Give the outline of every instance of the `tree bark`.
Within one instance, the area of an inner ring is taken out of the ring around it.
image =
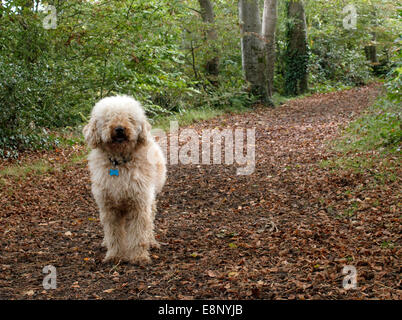
[[[366,58],[373,64],[378,63],[377,52],[377,50],[376,45],[371,45],[365,47]],[[376,34],[374,31],[372,34],[372,41],[375,42],[376,40]]]
[[[241,36],[242,64],[246,79],[251,85],[251,92],[254,94],[259,96],[263,102],[272,105],[271,97],[269,93],[266,74],[267,63],[266,58],[263,38],[261,32],[261,25],[260,14],[258,4],[258,0],[239,0],[239,13]]]
[[[265,47],[267,63],[267,72],[268,92],[270,97],[272,96],[273,92],[274,77],[275,67],[275,60],[276,56],[275,51],[275,34],[277,18],[277,0],[265,0],[264,3],[263,15],[262,28],[262,34],[264,38],[265,42]]]
[[[370,12],[370,16],[372,23],[371,22],[372,27],[371,36],[372,44],[367,46],[364,48],[366,57],[370,62],[372,66],[374,72],[376,72],[376,69],[378,65],[377,49],[376,45],[377,35],[375,31],[378,26],[377,16],[376,11],[374,7],[373,6]]]
[[[208,40],[215,41],[217,38],[217,31],[213,25],[215,22],[215,17],[212,4],[210,0],[198,0],[201,10],[201,15],[204,23],[208,24],[207,37]],[[213,49],[214,56],[206,63],[205,68],[206,71],[209,75],[216,76],[219,74],[219,58],[218,53],[216,48]]]
[[[308,62],[307,35],[307,31],[305,14],[303,2],[299,0],[288,0],[287,6],[288,6],[287,14],[289,20],[287,28],[287,40],[285,76],[285,92],[290,95],[297,95],[306,92],[308,88],[308,74],[307,70]]]

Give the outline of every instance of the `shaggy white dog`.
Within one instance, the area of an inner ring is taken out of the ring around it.
[[[83,132],[87,144],[93,149],[88,158],[92,184],[92,192],[100,211],[100,219],[104,229],[104,244],[107,248],[107,253],[104,261],[117,261],[122,260],[134,263],[148,263],[150,259],[148,251],[150,247],[159,247],[154,235],[154,219],[156,208],[155,197],[161,190],[165,182],[166,174],[166,162],[160,147],[154,140],[150,132],[151,127],[139,102],[128,96],[115,96],[102,99],[94,106],[89,123],[84,127]]]

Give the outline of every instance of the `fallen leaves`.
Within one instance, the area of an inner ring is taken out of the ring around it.
[[[217,275],[214,271],[210,270],[209,270],[206,272],[209,277],[213,278],[217,277]]]
[[[376,86],[372,85],[363,88],[298,99],[274,109],[258,108],[250,114],[228,115],[191,125],[195,130],[225,126],[256,127],[256,168],[252,176],[237,176],[235,165],[179,165],[169,167],[167,184],[159,198],[155,224],[156,236],[164,248],[151,250],[152,263],[144,268],[123,263],[114,265],[102,263],[106,249],[101,247],[103,235],[96,206],[91,195],[89,176],[84,162],[75,165],[69,164],[68,149],[59,160],[53,156],[54,164],[62,162],[68,169],[41,176],[29,175],[22,181],[4,177],[5,184],[0,186],[0,232],[3,236],[0,260],[0,299],[46,298],[75,299],[229,299],[368,299],[401,298],[400,265],[400,165],[394,160],[396,181],[379,184],[374,174],[364,172],[357,174],[350,170],[337,170],[319,165],[321,160],[327,161],[338,155],[328,150],[327,142],[339,133],[338,128],[351,120],[351,110],[357,114],[365,109],[377,92]],[[33,288],[40,287],[43,279],[42,267],[50,264],[57,266],[58,288],[38,297]],[[342,290],[342,267],[353,264],[357,268],[359,290]],[[48,156],[42,153],[38,159]]]
[[[25,291],[23,294],[30,297],[31,295],[32,297],[35,293],[35,291],[33,290],[27,290],[29,291]]]
[[[110,289],[103,290],[103,293],[108,293],[108,294],[112,293],[115,289],[114,288],[110,288]]]
[[[232,280],[236,278],[239,274],[238,272],[232,271],[233,272],[229,272],[228,275],[229,280]]]

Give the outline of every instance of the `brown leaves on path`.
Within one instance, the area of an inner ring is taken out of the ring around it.
[[[344,126],[372,103],[379,89],[376,85],[294,100],[273,110],[261,107],[247,114],[227,115],[190,126],[200,132],[205,128],[256,128],[256,171],[250,176],[236,176],[236,167],[227,165],[170,165],[167,184],[159,198],[159,211],[155,222],[157,238],[163,245],[151,252],[154,261],[148,266],[135,266],[123,263],[115,265],[101,263],[106,250],[101,247],[102,233],[96,206],[91,195],[88,171],[82,163],[73,163],[42,175],[32,173],[17,182],[5,176],[1,185],[0,214],[1,251],[0,260],[0,299],[7,299],[250,299],[401,299],[400,178],[400,165],[396,163],[396,180],[379,183],[370,172],[357,173],[351,170],[335,170],[319,165],[321,161],[338,155],[328,150],[327,142],[336,137],[340,127]],[[53,264],[57,269],[57,290],[42,290],[42,268]],[[344,265],[356,266],[358,289],[348,291],[342,288]]]

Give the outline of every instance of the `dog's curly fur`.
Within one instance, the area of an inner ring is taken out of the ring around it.
[[[160,247],[154,236],[154,220],[156,208],[156,196],[161,190],[166,180],[166,162],[163,154],[159,146],[154,140],[150,132],[151,127],[139,102],[128,96],[121,95],[102,99],[94,106],[89,123],[84,127],[83,132],[87,144],[93,149],[88,158],[92,184],[92,191],[100,212],[100,219],[104,229],[104,245],[108,248],[104,261],[117,261],[121,260],[133,263],[146,263],[150,261],[149,252],[149,247]],[[119,169],[119,176],[111,175],[109,169]]]

